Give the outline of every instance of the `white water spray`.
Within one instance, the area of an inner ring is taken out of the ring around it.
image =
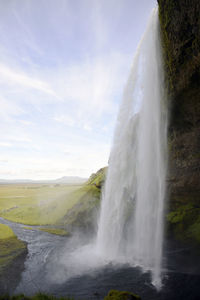
[[[152,274],[152,282],[158,289],[161,285],[162,246],[163,242],[163,214],[165,195],[165,183],[167,159],[166,152],[167,128],[167,117],[164,100],[163,84],[163,75],[159,31],[158,9],[154,9],[146,31],[136,53],[132,70],[126,87],[124,93],[123,100],[118,117],[114,140],[114,144],[111,152],[108,171],[104,192],[102,196],[102,203],[97,240],[97,252],[106,259],[114,261],[127,262],[132,264],[141,266],[144,270],[150,270]]]

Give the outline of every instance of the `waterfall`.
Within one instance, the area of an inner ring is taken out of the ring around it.
[[[167,160],[166,150],[167,138],[167,114],[165,106],[162,62],[159,29],[158,9],[154,8],[145,33],[138,47],[128,81],[124,91],[123,99],[118,116],[114,137],[114,141],[109,160],[109,166],[104,190],[102,194],[102,203],[96,245],[98,254],[110,261],[124,262],[139,266],[144,270],[150,270],[152,275],[152,283],[159,289],[161,285],[162,249],[163,241],[163,215],[165,195],[165,183]]]

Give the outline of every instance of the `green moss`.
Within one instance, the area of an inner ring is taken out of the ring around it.
[[[104,297],[104,300],[140,300],[141,298],[137,295],[134,294],[130,292],[124,291],[112,290],[111,289],[106,297]]]
[[[187,237],[191,238],[195,240],[199,243],[200,243],[200,217],[190,226],[188,227],[190,228],[188,228],[186,233]]]
[[[167,219],[170,223],[174,224],[182,222],[184,222],[187,217],[188,219],[189,214],[191,214],[191,213],[194,209],[193,205],[190,202],[189,204],[180,206],[175,210],[171,212],[167,215]]]
[[[177,197],[172,199],[170,211],[167,215],[167,223],[169,231],[174,233],[175,237],[181,240],[192,240],[198,243],[200,242],[200,207],[198,203],[198,199],[191,195],[189,196],[181,197]]]

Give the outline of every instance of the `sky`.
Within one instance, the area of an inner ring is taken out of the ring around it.
[[[123,93],[123,89],[128,77],[136,48],[144,32],[151,11],[156,5],[156,0],[7,0],[0,0],[0,147],[0,178],[11,179],[52,179],[64,176],[73,176],[88,177],[102,167],[107,165],[111,148],[115,123]]]

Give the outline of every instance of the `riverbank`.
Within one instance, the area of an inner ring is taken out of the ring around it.
[[[26,243],[18,239],[11,228],[7,225],[3,224],[0,224],[0,293],[8,292],[16,287],[20,279],[20,275],[24,268],[24,263],[26,256],[28,252]]]

